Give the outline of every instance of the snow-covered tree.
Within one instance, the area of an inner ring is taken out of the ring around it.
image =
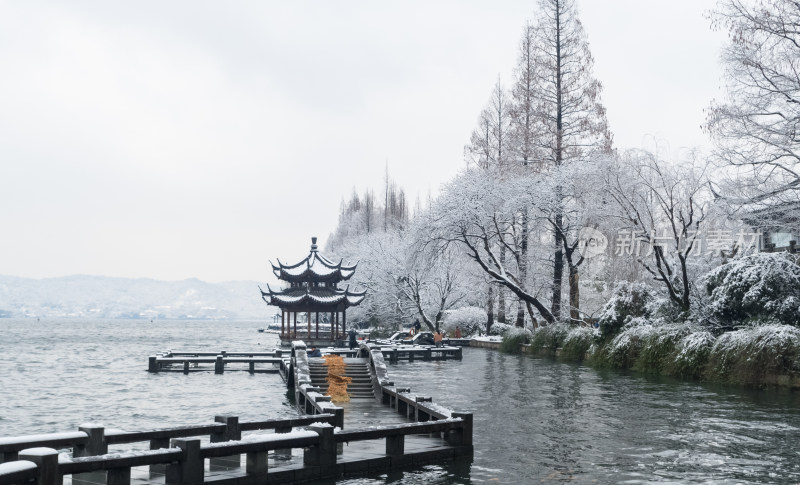
[[[526,184],[512,183],[502,174],[497,171],[468,168],[445,186],[440,196],[433,204],[426,225],[429,229],[429,239],[444,248],[456,244],[495,282],[509,290],[526,303],[527,310],[535,326],[537,319],[537,314],[547,322],[555,322],[555,317],[541,300],[537,291],[519,277],[520,247],[516,233],[518,210],[526,193],[516,191]],[[508,258],[501,258],[502,253],[509,254]]]
[[[597,151],[608,152],[611,148],[611,139],[604,108],[600,100],[601,84],[593,76],[593,60],[586,35],[578,16],[574,0],[540,0],[535,22],[525,27],[521,45],[514,90],[516,119],[514,132],[518,143],[516,152],[522,155],[525,164],[541,168],[559,166],[565,163],[579,162],[592,157]],[[553,239],[554,245],[551,311],[558,318],[561,313],[561,296],[564,265],[564,246],[572,244],[563,240],[571,224],[556,209],[549,221],[553,227]],[[563,195],[558,187],[554,187],[556,201]]]
[[[637,150],[632,150],[613,160],[605,172],[605,189],[609,199],[614,203],[616,214],[623,228],[630,232],[616,242],[615,251],[635,258],[642,266],[666,291],[671,301],[685,313],[689,312],[694,291],[694,282],[699,275],[692,267],[691,255],[700,253],[701,238],[709,213],[712,199],[707,176],[708,164],[691,158],[682,164],[673,164],[657,158],[653,153]]]
[[[795,257],[786,253],[757,253],[744,257],[735,259],[714,269],[703,278],[706,289],[710,297],[708,314],[714,321],[715,326],[728,329],[743,325],[757,323],[780,323],[800,327],[798,319],[800,312],[800,268]]]
[[[800,138],[797,133],[800,119],[800,6],[794,0],[764,0],[757,2],[745,0],[721,0],[711,15],[713,25],[728,32],[729,42],[721,56],[727,80],[727,94],[725,100],[713,102],[705,126],[715,142],[717,157],[731,168],[730,186],[725,191],[726,199],[739,205],[775,204],[800,201]]]

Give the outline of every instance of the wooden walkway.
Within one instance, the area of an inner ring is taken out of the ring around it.
[[[398,355],[395,350],[362,344],[354,356],[369,374],[373,398],[358,399],[341,405],[334,404],[314,384],[305,345],[296,341],[288,355],[280,351],[256,353],[210,352],[170,352],[151,357],[148,370],[155,372],[172,370],[182,372],[213,363],[215,372],[224,372],[227,366],[247,365],[252,373],[256,364],[269,364],[294,391],[297,408],[308,416],[291,419],[240,422],[236,416],[216,416],[214,422],[202,425],[143,431],[112,431],[100,426],[84,426],[73,432],[0,438],[0,485],[60,485],[201,484],[239,485],[301,482],[378,473],[472,457],[472,414],[459,413],[435,404],[430,396],[413,395],[410,389],[396,388],[389,378],[384,358],[387,349],[390,357]],[[447,355],[423,348],[422,360]],[[70,450],[72,454],[59,456],[59,450]],[[125,444],[122,451],[108,450]],[[353,352],[342,348],[344,355]]]

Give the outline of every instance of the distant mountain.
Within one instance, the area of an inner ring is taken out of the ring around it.
[[[149,279],[135,279],[80,275],[45,279],[31,279],[0,275],[0,318],[17,317],[33,317],[56,318],[62,317],[166,319],[267,319],[276,313],[277,309],[266,305],[261,298],[257,281],[235,281],[219,283],[207,283],[194,278],[181,281],[161,281]]]

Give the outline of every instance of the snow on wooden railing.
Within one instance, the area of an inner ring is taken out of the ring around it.
[[[289,432],[292,428],[320,422],[335,424],[337,417],[332,413],[318,413],[312,416],[244,422],[239,423],[238,416],[216,416],[214,423],[200,425],[166,428],[144,431],[124,431],[110,429],[106,430],[102,425],[90,424],[81,425],[77,432],[54,433],[0,438],[0,457],[3,462],[12,462],[19,459],[18,455],[21,450],[42,447],[57,449],[73,448],[73,456],[78,457],[107,454],[109,445],[113,445],[149,441],[151,450],[168,447],[170,439],[203,436],[207,435],[212,442],[216,442],[241,439],[242,431],[273,430],[279,433]]]
[[[472,427],[471,414],[435,421],[382,426],[376,428],[344,431],[336,429],[329,423],[318,423],[310,425],[308,430],[296,430],[288,433],[254,434],[241,439],[221,442],[203,443],[197,438],[173,438],[168,448],[68,458],[59,456],[57,449],[43,447],[30,448],[19,451],[20,461],[0,464],[0,485],[14,485],[34,482],[39,485],[56,485],[62,483],[64,476],[101,471],[106,471],[106,483],[112,485],[129,485],[131,481],[131,467],[154,465],[166,465],[166,484],[200,483],[205,481],[205,460],[246,454],[245,470],[227,472],[231,474],[239,473],[250,480],[265,479],[270,476],[267,459],[267,451],[306,448],[303,458],[304,479],[336,477],[347,471],[337,463],[337,444],[368,440],[386,439],[386,457],[405,455],[404,436],[415,434],[444,433],[451,450],[449,457],[472,453]],[[429,449],[410,453],[420,459],[431,458]],[[374,457],[360,458],[373,463]],[[398,464],[411,462],[400,460]],[[278,475],[286,471],[275,471]]]
[[[155,373],[167,370],[188,373],[192,370],[210,370],[210,366],[206,368],[199,368],[200,364],[214,364],[214,373],[224,373],[227,364],[248,364],[248,372],[253,373],[270,371],[270,369],[264,370],[255,369],[256,364],[280,364],[283,352],[279,349],[269,352],[235,352],[221,351],[217,352],[195,351],[186,351],[176,352],[169,350],[156,355],[148,356],[148,372]],[[180,364],[180,368],[173,367]]]
[[[433,402],[432,398],[428,396],[411,395],[411,388],[399,388],[390,380],[388,370],[385,362],[383,349],[377,344],[362,344],[358,355],[368,355],[375,388],[375,394],[382,402],[399,413],[405,415],[407,419],[419,422],[424,422],[446,420],[457,418],[465,421],[463,443],[472,446],[472,425],[473,415],[469,413],[459,413]]]

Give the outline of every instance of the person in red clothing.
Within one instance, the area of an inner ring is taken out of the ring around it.
[[[460,329],[461,328],[457,326],[455,330],[454,337],[458,339],[462,338],[462,333]]]
[[[437,330],[434,334],[434,342],[436,347],[441,347],[442,345],[443,334],[439,331]]]

